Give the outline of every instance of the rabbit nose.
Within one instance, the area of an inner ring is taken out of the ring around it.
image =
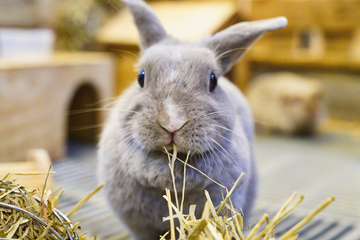
[[[164,103],[163,107],[160,113],[160,116],[158,120],[159,125],[165,130],[170,133],[173,133],[181,129],[188,121],[188,119],[181,113],[180,112],[179,108],[175,102],[170,99],[166,99]]]
[[[171,133],[173,133],[179,130],[188,122],[187,120],[179,119],[171,119],[168,121],[161,121],[161,120],[158,122],[161,128],[162,128],[168,132]]]

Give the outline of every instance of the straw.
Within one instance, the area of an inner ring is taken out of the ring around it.
[[[168,201],[169,217],[164,218],[164,221],[170,221],[170,230],[166,233],[171,235],[171,239],[175,239],[175,230],[179,232],[179,239],[190,240],[194,239],[205,240],[229,240],[233,239],[240,240],[275,240],[273,235],[275,231],[276,226],[298,207],[304,199],[304,195],[300,195],[296,200],[297,192],[294,192],[269,222],[269,216],[265,213],[257,223],[252,228],[246,237],[243,232],[243,218],[236,208],[232,205],[231,196],[244,175],[244,173],[241,174],[230,190],[210,178],[204,173],[188,164],[189,152],[186,161],[177,158],[177,148],[174,146],[172,155],[165,149],[169,159],[169,166],[172,177],[174,174],[174,161],[177,160],[184,164],[184,174],[181,205],[180,210],[177,203],[176,207],[171,201],[170,191],[166,188],[166,196],[163,197]],[[185,190],[185,179],[186,173],[185,171],[187,166],[196,170],[215,183],[220,187],[225,189],[227,193],[219,207],[214,207],[209,192],[205,190],[206,202],[204,206],[201,219],[196,219],[195,212],[196,205],[191,205],[187,215],[183,213],[183,206]],[[335,198],[329,198],[323,203],[282,236],[278,240],[294,240],[298,238],[297,232],[306,224],[310,221],[321,211],[332,202]],[[174,218],[178,218],[181,227],[175,228],[174,223]],[[259,231],[260,227],[265,223],[264,229]],[[173,177],[173,186],[176,186],[175,178]],[[165,239],[165,235],[160,239]],[[174,187],[176,197],[176,188]],[[172,212],[175,211],[175,216]]]
[[[58,210],[53,207],[63,191],[62,189],[53,202],[49,200],[51,192],[50,190],[46,190],[46,180],[42,191],[39,190],[29,191],[23,186],[17,184],[13,181],[7,180],[12,174],[8,174],[0,180],[0,239],[6,238],[7,239],[14,239],[35,240],[39,239],[52,240],[62,240],[66,239],[71,240],[84,240],[93,238],[84,235],[78,236],[80,229],[79,222],[73,225],[67,217]],[[76,210],[91,196],[102,186],[99,186],[83,200],[72,209],[72,213]],[[43,174],[43,173],[32,173],[28,175]],[[50,169],[47,173],[47,179],[50,173],[51,175]],[[18,175],[27,175],[23,172]]]

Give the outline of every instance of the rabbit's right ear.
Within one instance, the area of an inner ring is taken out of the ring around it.
[[[230,70],[233,64],[239,60],[239,59],[254,41],[255,41],[263,34],[268,31],[271,31],[285,27],[287,24],[287,19],[284,17],[279,17],[275,18],[256,21],[239,23],[228,28],[222,31],[217,33],[211,37],[205,40],[205,45],[214,51],[219,62],[221,66],[221,74],[223,74]]]
[[[135,23],[139,32],[141,41],[141,48],[145,49],[167,37],[167,34],[160,21],[156,15],[153,11],[144,1],[140,0],[122,0],[128,5],[135,22]]]

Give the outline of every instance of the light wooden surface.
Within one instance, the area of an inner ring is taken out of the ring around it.
[[[298,50],[290,47],[275,48],[271,47],[273,44],[266,44],[262,45],[260,41],[252,50],[248,52],[246,58],[243,59],[243,63],[246,67],[245,73],[242,74],[238,80],[242,84],[243,88],[246,88],[246,84],[252,77],[254,72],[258,67],[262,68],[264,67],[285,69],[292,70],[327,70],[332,71],[336,70],[341,71],[348,71],[360,74],[360,55],[350,54],[352,53],[351,49],[344,50],[340,49],[328,49],[322,54],[317,55],[305,54],[299,54]]]
[[[25,159],[27,150],[34,148],[43,148],[47,150],[53,160],[61,158],[66,152],[66,144],[68,132],[69,115],[82,117],[86,115],[69,113],[72,102],[78,91],[85,86],[90,87],[96,94],[95,99],[99,102],[98,107],[102,107],[108,101],[100,101],[106,99],[110,101],[114,94],[113,86],[114,82],[113,61],[111,55],[98,53],[57,53],[50,59],[30,62],[24,60],[19,62],[0,60],[0,162],[21,161]],[[96,118],[93,124],[101,124],[106,116],[106,111],[97,111]],[[90,127],[99,132],[101,127],[89,126],[77,126],[81,127]]]
[[[15,163],[13,162],[6,162],[0,163],[0,179],[2,179],[6,174],[10,173],[11,175],[9,179],[12,180],[16,179],[16,183],[21,185],[25,187],[29,190],[38,189],[42,190],[45,183],[46,177],[49,170],[51,164],[51,160],[49,155],[46,150],[42,149],[31,149],[27,154],[27,160],[25,161]],[[52,175],[50,173],[46,184],[48,189],[54,190],[54,184]],[[15,173],[41,173],[43,174],[31,175],[18,175]]]
[[[36,68],[59,67],[66,67],[86,65],[95,65],[102,64],[104,65],[111,64],[113,60],[111,58],[108,53],[96,52],[64,52],[58,51],[52,56],[48,58],[42,59],[14,59],[16,60],[8,59],[4,59],[0,58],[0,70],[19,69],[25,69],[23,68],[32,69]]]
[[[291,41],[288,39],[279,39],[279,41],[274,41],[269,38],[265,38],[261,41],[248,53],[248,59],[251,63],[258,64],[262,63],[275,66],[288,67],[317,68],[340,69],[356,71],[360,71],[360,56],[352,54],[350,46],[336,49],[335,48],[331,49],[327,48],[325,52],[320,54],[300,54],[299,50],[291,47],[286,41]],[[284,45],[280,46],[280,42],[284,42]],[[349,38],[349,45],[351,40]]]

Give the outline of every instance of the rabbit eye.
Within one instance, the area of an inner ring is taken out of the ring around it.
[[[141,88],[145,87],[144,86],[145,78],[145,74],[144,70],[141,70],[138,75],[138,82]]]
[[[217,79],[214,73],[211,73],[210,76],[210,78],[209,91],[212,92],[214,91],[217,85]]]

